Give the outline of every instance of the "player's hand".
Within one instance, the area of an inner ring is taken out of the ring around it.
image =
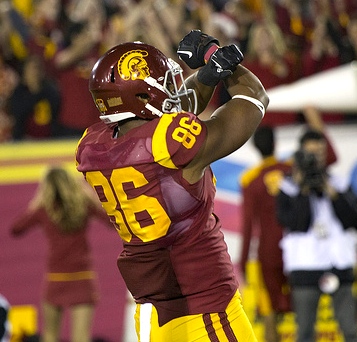
[[[197,77],[200,82],[206,85],[211,86],[215,86],[222,80],[228,77],[233,74],[236,69],[237,65],[241,63],[244,57],[242,53],[236,45],[232,43],[232,45],[225,46],[218,49],[212,54],[207,64],[198,71]]]
[[[204,33],[199,30],[192,30],[179,42],[177,53],[179,58],[185,62],[191,69],[195,69],[205,65],[212,53],[218,49],[219,45],[219,41],[215,38]]]

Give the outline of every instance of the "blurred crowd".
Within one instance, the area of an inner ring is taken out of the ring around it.
[[[200,29],[218,38],[221,44],[236,43],[245,55],[244,64],[257,75],[267,89],[283,84],[287,84],[316,73],[348,63],[356,59],[357,49],[357,0],[0,0],[0,142],[61,137],[79,137],[85,128],[98,120],[98,114],[88,90],[88,77],[97,58],[112,46],[128,41],[140,40],[155,46],[168,56],[177,60],[176,50],[179,41],[190,29]],[[303,119],[302,113],[278,113],[268,112],[262,123],[276,126],[297,123]],[[322,113],[326,122],[348,122],[356,120],[356,116],[343,113]],[[218,86],[209,109],[213,109],[227,100],[226,90]]]

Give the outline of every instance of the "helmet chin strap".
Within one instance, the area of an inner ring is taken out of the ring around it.
[[[150,77],[146,77],[144,80],[147,84],[155,88],[156,88],[166,94],[168,93],[166,92],[164,87],[153,78],[154,77],[148,76]]]
[[[146,105],[145,103],[145,108],[152,112],[152,114],[157,115],[159,117],[161,117],[163,114],[163,112],[162,112],[148,103]]]
[[[136,115],[134,113],[130,112],[121,112],[123,113],[119,113],[107,115],[102,115],[98,117],[105,123],[108,124],[117,122],[130,118],[136,117]]]
[[[146,77],[144,80],[147,84],[159,90],[164,93],[164,94],[169,95],[164,86],[163,86],[154,79],[153,77],[149,76],[150,77]],[[160,118],[163,114],[163,112],[149,104],[150,103],[146,103],[145,106],[145,108],[152,112],[152,114],[156,115]],[[164,104],[163,107],[164,108],[165,108]]]

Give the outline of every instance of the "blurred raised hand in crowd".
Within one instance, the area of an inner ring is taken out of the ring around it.
[[[87,88],[89,73],[97,57],[113,46],[128,41],[139,40],[155,46],[170,57],[175,57],[175,47],[184,33],[192,29],[199,29],[219,37],[222,42],[235,42],[246,55],[244,63],[255,66],[255,72],[262,81],[266,89],[291,82],[323,70],[355,60],[357,48],[357,2],[353,0],[278,0],[128,0],[123,1],[111,0],[48,0],[28,1],[0,0],[0,50],[5,66],[13,69],[15,73],[20,74],[25,60],[35,53],[44,60],[46,73],[57,81],[62,100],[58,118],[59,126],[55,136],[77,136],[98,118]],[[272,113],[268,111],[264,121],[273,126],[292,124],[299,120],[299,113]],[[12,116],[1,114],[0,121],[1,141],[11,140],[13,123],[17,120]],[[226,94],[219,86],[207,110],[212,110],[228,100]],[[328,121],[345,122],[348,116],[339,114],[323,117]],[[7,104],[6,98],[1,103],[2,113]],[[12,92],[13,86],[9,85],[8,92]],[[182,62],[185,72],[190,72]]]

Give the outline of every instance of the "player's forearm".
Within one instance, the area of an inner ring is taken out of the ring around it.
[[[251,97],[256,99],[262,103],[265,109],[268,107],[269,99],[265,89],[259,79],[255,75],[242,65],[238,65],[233,75],[224,80],[225,85],[229,94],[233,97],[235,95],[243,95]]]
[[[256,99],[262,103],[265,109],[268,107],[269,99],[265,89],[259,79],[251,72],[246,68],[241,65],[238,65],[234,73],[223,81],[229,93],[232,97],[235,95],[245,95]],[[185,84],[187,88],[195,89],[198,101],[198,109],[196,114],[201,113],[205,109],[211,98],[214,91],[215,87],[207,86],[198,81],[197,76],[197,71],[185,80]],[[185,105],[183,102],[183,109],[185,109]]]
[[[197,115],[204,111],[210,100],[214,91],[215,87],[207,86],[198,81],[197,76],[197,72],[196,72],[190,76],[185,80],[185,84],[187,88],[192,89],[194,89],[196,93],[198,105],[197,110]],[[184,100],[182,104],[184,110],[186,110],[186,106],[184,102]]]

